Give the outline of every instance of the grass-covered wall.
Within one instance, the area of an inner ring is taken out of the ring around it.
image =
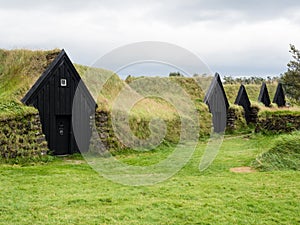
[[[36,125],[29,128],[33,129],[27,133],[18,133],[24,131],[26,120],[33,121],[37,112],[34,108],[25,106],[20,101],[20,100],[61,50],[56,49],[49,51],[11,50],[0,50],[0,120],[2,125],[0,128],[1,146],[1,154],[5,156],[7,149],[17,149],[18,143],[20,151],[31,148],[35,149],[39,146],[35,143],[32,147],[29,143],[32,138],[36,138],[33,134],[37,128],[36,133],[40,133],[41,128]],[[96,84],[98,78],[91,81],[92,85],[88,85],[97,102],[98,106],[96,117],[96,123],[98,127],[98,131],[107,145],[113,148],[123,148],[122,143],[118,143],[117,138],[113,135],[111,116],[112,108],[121,90],[125,88],[130,89],[133,82],[140,78],[130,77],[123,81],[113,72],[97,68],[96,71],[100,78],[108,78],[101,90]],[[173,105],[163,99],[154,97],[147,97],[133,106],[128,116],[130,127],[134,135],[143,139],[149,135],[149,122],[154,118],[159,117],[164,120],[167,126],[167,130],[165,141],[175,143],[177,142],[180,134],[180,116]],[[299,128],[300,119],[298,119],[300,110],[297,108],[281,110],[276,107],[269,109],[263,107],[256,103],[260,88],[260,85],[250,84],[245,86],[251,102],[256,110],[253,114],[253,123],[260,121],[256,131],[273,130],[291,131]],[[209,135],[211,131],[211,115],[208,110],[207,106],[203,103],[204,92],[197,83],[197,78],[173,77],[155,77],[148,78],[147,82],[164,82],[167,80],[175,83],[184,90],[188,97],[193,103],[199,117],[199,127],[200,125],[199,137],[205,137]],[[230,132],[249,130],[243,117],[243,108],[233,105],[238,92],[239,84],[224,85],[225,91],[231,105],[228,115],[228,126],[227,130]],[[88,71],[90,67],[75,64],[76,69],[85,81],[90,79]],[[275,92],[277,84],[268,84],[270,96],[272,99]],[[170,91],[170,96],[181,98],[180,93]],[[26,139],[26,144],[22,142],[22,135]],[[257,119],[257,112],[260,111]],[[10,156],[15,156],[13,152]],[[41,151],[44,151],[44,146]]]
[[[47,143],[43,134],[41,125],[38,113],[37,112],[23,116],[18,116],[13,118],[5,119],[0,117],[0,161],[16,163],[27,163],[31,162],[47,160],[47,156],[48,150]]]

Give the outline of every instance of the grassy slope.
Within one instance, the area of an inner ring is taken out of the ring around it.
[[[36,112],[33,108],[24,106],[20,101],[35,82],[58,54],[61,50],[57,49],[46,51],[16,50],[4,50],[0,49],[0,118],[3,119],[20,115],[24,115],[27,113]],[[119,89],[123,84],[123,83],[115,74],[105,86],[98,100],[99,106],[103,106],[105,102],[110,101],[115,96],[116,96]],[[86,71],[88,67],[74,64],[79,73],[84,77]],[[103,69],[97,69],[97,72],[106,76],[111,75],[111,72]]]
[[[204,93],[201,88],[193,78],[175,77],[170,78],[168,77],[141,77],[137,78],[131,77],[131,79],[126,81],[129,86],[138,86],[137,90],[141,89],[141,92],[148,89],[152,91],[151,93],[162,93],[161,96],[164,96],[164,99],[151,98],[147,98],[139,102],[133,107],[132,112],[133,117],[139,118],[140,117],[150,119],[154,117],[159,117],[169,121],[178,119],[180,115],[184,117],[189,115],[189,113],[181,113],[179,108],[188,109],[192,105],[188,105],[186,99],[191,101],[195,110],[199,113],[200,129],[200,135],[207,135],[210,133],[211,125],[211,116],[205,103],[203,103]],[[168,102],[168,99],[173,99],[174,103],[173,105]],[[178,127],[175,126],[173,131],[178,130]],[[135,85],[137,81],[139,85]]]
[[[10,51],[4,50],[0,50],[0,117],[7,117],[26,113],[27,111],[32,112],[32,108],[25,107],[20,103],[20,99],[24,96],[29,89],[42,73],[60,50],[57,49],[49,51],[12,50]],[[76,68],[85,81],[88,80],[92,82],[87,86],[91,87],[98,104],[100,110],[110,110],[121,89],[124,88],[125,84],[117,75],[109,71],[102,69],[96,69],[97,74],[102,76],[96,76],[99,78],[91,77],[86,71],[90,68],[76,64],[75,65]],[[181,86],[195,103],[197,108],[202,112],[207,111],[206,107],[202,102],[204,95],[203,91],[196,83],[194,79],[188,78],[175,77],[173,78],[159,78],[162,79],[169,79],[175,82]],[[152,104],[158,107],[152,107],[152,113],[158,116],[161,112],[160,108],[166,108],[166,112],[171,112],[170,115],[174,115],[174,109],[165,104],[160,101],[156,101],[152,99],[146,99],[147,105]],[[239,85],[235,84],[236,85],[225,85],[224,87],[230,103],[233,104],[238,91]],[[259,85],[246,85],[246,87],[250,100],[254,102],[256,101],[259,93],[260,87]],[[140,112],[145,115],[145,111],[148,112],[149,110],[145,109],[145,105],[141,102],[136,107],[133,113],[138,114]],[[268,86],[271,98],[273,97],[276,88],[276,84],[269,84]],[[105,83],[104,87],[94,86],[92,85],[100,81]],[[200,82],[206,82],[204,80]]]
[[[109,181],[100,176],[82,161],[71,160],[65,161],[58,161],[44,165],[24,167],[0,165],[0,224],[159,224],[296,224],[300,222],[299,217],[300,179],[299,172],[291,171],[258,172],[241,174],[229,172],[230,168],[240,166],[248,166],[257,155],[267,149],[274,137],[257,136],[252,138],[244,137],[230,137],[225,140],[219,154],[210,168],[203,173],[198,172],[198,166],[205,144],[200,144],[190,162],[177,174],[165,182],[147,187],[133,187],[123,186]],[[135,165],[147,165],[159,161],[169,154],[171,149],[159,151],[140,153],[128,152],[118,156],[120,160]]]
[[[22,116],[28,113],[36,112],[35,108],[23,106],[20,100],[43,72],[59,52],[59,50],[45,51],[15,50],[10,51],[0,50],[0,57],[0,119],[4,119],[17,116]],[[125,83],[113,72],[102,69],[97,69],[75,64],[77,70],[91,91],[98,104],[98,110],[102,110],[111,111],[113,105],[121,90],[125,87],[130,90],[130,86]],[[133,108],[130,116],[136,119],[149,121],[154,117],[159,117],[169,121],[173,121],[178,119],[178,114],[172,105],[160,99],[154,98],[148,98],[137,103]],[[174,78],[175,82],[185,89],[190,98],[196,105],[197,110],[201,111],[201,126],[205,131],[202,133],[209,133],[210,127],[210,117],[206,106],[201,101],[203,94],[199,88],[195,83],[193,79],[185,79],[187,78],[178,79]],[[182,97],[178,93],[170,91],[170,96],[176,95],[178,99]],[[166,80],[166,77],[161,80]],[[160,88],[158,86],[154,88]],[[200,94],[201,98],[198,97]]]
[[[29,112],[36,111],[30,107],[25,107],[20,101],[20,100],[43,72],[56,56],[60,52],[57,49],[49,51],[41,51],[19,50],[13,50],[9,51],[0,49],[0,117],[5,118],[12,117],[18,115],[23,115]]]
[[[55,49],[57,50],[45,51],[16,50],[6,51],[8,50],[0,50],[0,97],[5,98],[5,97],[14,98],[14,100],[18,100],[23,97],[30,87],[38,78],[44,71],[47,67],[58,54],[59,50]]]
[[[19,115],[23,116],[27,113],[36,112],[34,108],[25,106],[19,101],[38,78],[53,59],[58,54],[59,50],[45,51],[15,50],[12,51],[0,50],[0,119],[11,117]],[[117,75],[110,71],[102,69],[90,69],[89,67],[75,64],[77,70],[90,89],[99,106],[98,110],[103,110],[110,111],[120,92],[124,88],[130,90],[130,86],[137,80],[142,78],[132,78],[127,84],[120,79]],[[199,113],[200,129],[200,135],[206,135],[210,132],[211,126],[211,116],[208,112],[208,107],[203,103],[204,93],[194,79],[201,79],[201,83],[209,83],[209,78],[194,78],[174,77],[172,78],[147,78],[145,84],[141,85],[144,88],[149,86],[147,82],[150,84],[154,81],[155,85],[153,89],[159,89],[159,83],[169,81],[178,85],[183,88],[189,98],[194,104],[196,109]],[[171,126],[169,130],[178,130],[172,121],[178,121],[179,115],[174,106],[160,99],[150,97],[136,103],[130,113],[131,118],[135,121],[144,120],[149,121],[154,117],[159,117],[167,121],[171,121]],[[225,90],[231,104],[233,104],[236,97],[239,85],[225,85]],[[259,93],[260,85],[245,85],[251,101],[255,102]],[[182,94],[171,88],[167,92],[169,97],[182,100]],[[276,83],[268,86],[272,99],[275,91]],[[185,104],[184,100],[178,102]],[[141,132],[148,129],[144,127]],[[264,108],[260,107],[262,112]],[[99,85],[103,82],[103,86]],[[298,109],[293,111],[299,111]]]
[[[272,147],[266,152],[258,156],[252,165],[256,168],[263,171],[282,170],[296,170],[300,171],[300,144],[299,131],[290,134],[286,134],[274,140],[274,143],[272,143]]]
[[[83,80],[90,90],[93,96],[96,100],[98,105],[98,110],[111,110],[112,104],[120,91],[125,85],[123,81],[115,74],[111,71],[99,68],[92,68],[78,64],[74,64],[76,69],[81,76]]]
[[[174,115],[177,114],[175,107],[179,107],[175,104],[184,104],[184,99],[181,94],[180,90],[182,90],[186,97],[194,103],[196,109],[207,112],[208,110],[205,104],[201,103],[204,97],[204,93],[194,79],[188,78],[180,77],[164,78],[157,77],[153,78],[138,78],[127,83],[129,86],[133,86],[134,81],[142,80],[141,85],[136,85],[143,89],[147,89],[144,87],[150,87],[153,93],[162,93],[161,95],[165,97],[164,101],[158,99],[152,98],[147,98],[143,101],[139,102],[133,110],[133,112],[137,117],[140,113],[146,115],[146,110],[148,113],[153,112],[155,116],[162,115],[162,118],[167,118],[167,114],[169,113]],[[167,99],[175,99],[173,107],[170,103],[167,103]],[[169,86],[169,89],[164,88]],[[136,89],[139,90],[139,88]],[[150,105],[153,104],[153,106]]]
[[[291,171],[244,174],[236,174],[229,172],[229,168],[237,166],[247,166],[260,153],[269,147],[274,137],[257,136],[253,139],[243,138],[226,139],[220,153],[212,166],[202,174],[198,172],[198,166],[205,144],[200,144],[191,161],[186,167],[175,176],[163,183],[148,187],[127,187],[112,183],[99,176],[85,163],[80,164],[76,161],[58,161],[44,165],[39,165],[32,167],[24,167],[0,165],[0,224],[29,224],[130,224],[189,224],[193,223],[238,224],[273,224],[284,223],[295,224],[300,222],[298,217],[300,196],[298,191],[300,186],[299,173]],[[1,50],[0,85],[0,116],[18,112],[23,113],[30,109],[21,105],[19,100],[25,93],[25,87],[37,79],[45,68],[31,51],[22,50],[13,53],[8,57]],[[156,151],[138,154],[129,151],[117,156],[123,161],[135,165],[147,165],[152,162],[157,162],[164,158],[170,153],[171,149],[165,148]],[[103,108],[109,109],[117,94],[124,84],[118,77],[113,76],[99,95],[98,102]],[[165,106],[167,111],[174,109],[163,102],[146,98],[145,102],[149,109],[141,103],[132,111],[138,115],[156,115],[160,113],[160,108]],[[176,81],[187,90],[193,100],[199,103],[199,107],[203,106],[200,102],[203,96],[198,97],[199,90],[188,80],[182,79]],[[259,86],[250,88],[246,87],[251,100],[255,101],[259,93]],[[238,90],[238,85],[234,87],[225,87],[232,104]],[[86,67],[75,65],[79,72],[84,75]],[[28,72],[32,70],[40,71],[34,74]],[[42,52],[40,57],[44,57],[44,52]],[[163,116],[170,116],[164,112]],[[26,69],[29,64],[31,69]],[[231,92],[226,89],[231,88]],[[33,56],[28,58],[24,56]]]
[[[16,115],[18,112],[25,113],[33,110],[32,108],[23,106],[20,100],[27,92],[59,52],[61,50],[44,51],[16,50],[0,50],[0,117],[7,117]],[[98,76],[92,76],[87,72],[90,67],[75,64],[75,67],[79,73],[83,78],[84,81],[89,81],[88,86],[92,88],[92,92],[97,100],[100,110],[110,110],[115,99],[125,84],[117,75],[109,71],[102,69],[95,69],[91,70],[96,72]],[[98,82],[100,83],[105,82],[104,87],[94,86],[92,85]],[[154,102],[154,104],[160,104],[158,103]]]

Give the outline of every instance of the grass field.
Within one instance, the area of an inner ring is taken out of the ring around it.
[[[291,170],[243,173],[234,173],[229,170],[235,167],[250,166],[257,156],[271,148],[277,136],[249,135],[251,136],[227,136],[217,157],[209,169],[203,172],[199,172],[198,167],[206,145],[203,141],[198,146],[190,162],[177,174],[164,182],[150,186],[138,187],[124,186],[105,179],[91,168],[80,156],[57,158],[48,163],[40,163],[32,166],[10,165],[0,164],[0,224],[279,224],[299,224],[300,198],[300,179],[299,172]],[[44,52],[40,51],[17,50],[13,51],[0,50],[0,115],[2,119],[18,116],[23,116],[27,113],[37,112],[33,108],[22,105],[20,100],[57,54],[58,50]],[[171,146],[165,145],[161,148],[148,152],[136,152],[128,150],[114,153],[119,160],[132,165],[144,166],[157,163],[166,158],[173,150]],[[174,108],[160,99],[154,98],[147,98],[137,103],[132,111],[134,122],[142,118],[147,119],[154,115],[169,119],[174,117]],[[186,91],[200,113],[201,129],[210,131],[211,119],[206,106],[202,103],[203,93],[191,78],[171,78]],[[115,74],[106,83],[96,99],[100,110],[111,110],[112,104],[120,91],[126,85],[131,86],[132,82],[125,83]],[[247,85],[247,90],[250,100],[255,102],[259,93],[260,85]],[[235,99],[239,85],[225,85],[225,89],[231,104]],[[285,114],[287,110],[269,109],[262,108],[260,116],[263,112],[267,116],[275,112],[279,115]],[[82,76],[89,67],[75,65]],[[97,69],[105,78],[110,75],[109,71]],[[274,95],[276,85],[269,85],[270,96]],[[288,108],[290,115],[299,114],[299,110]],[[175,124],[170,130],[175,134]],[[161,78],[162,81],[170,78]]]
[[[227,136],[216,159],[207,171],[200,173],[198,167],[205,145],[204,143],[200,143],[189,163],[178,173],[168,180],[152,186],[140,187],[125,186],[106,180],[93,170],[80,158],[59,158],[50,163],[24,167],[8,165],[0,165],[0,224],[280,224],[299,224],[300,198],[300,174],[296,171],[283,171],[240,173],[229,172],[231,167],[249,166],[256,156],[271,147],[275,136],[254,135],[237,137]],[[173,149],[165,147],[159,151],[147,152],[138,154],[128,151],[116,156],[121,160],[132,165],[155,163],[170,153]]]

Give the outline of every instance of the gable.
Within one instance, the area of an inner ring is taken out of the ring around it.
[[[39,78],[36,82],[27,93],[21,101],[25,104],[28,105],[32,105],[34,101],[37,97],[39,92],[47,85],[49,85],[50,81],[56,77],[54,76],[57,76],[59,70],[64,70],[63,74],[70,79],[72,79],[73,83],[77,86],[80,81],[81,86],[80,84],[79,89],[80,87],[81,91],[85,97],[90,107],[94,107],[96,104],[93,98],[86,87],[81,80],[81,78],[78,73],[73,64],[69,58],[64,50],[62,50],[59,54]],[[54,84],[57,85],[59,84]]]
[[[275,97],[274,95],[273,103],[275,103],[280,107],[281,107],[285,106],[286,102],[285,99],[285,95],[283,90],[282,85],[283,84],[279,83],[276,90]]]
[[[245,85],[241,85],[239,90],[238,93],[237,97],[234,104],[236,104],[242,106],[246,110],[250,110],[251,103],[250,102],[248,95],[244,86]]]
[[[266,83],[263,83],[261,87],[260,92],[258,99],[258,101],[263,103],[265,106],[269,107],[271,103],[267,87]]]
[[[229,107],[229,104],[222,82],[218,73],[216,73],[214,79],[213,79],[207,92],[204,99],[204,103],[205,103],[208,105],[211,112],[215,110],[219,111],[222,110],[224,110],[224,106],[226,108],[226,112]],[[223,108],[221,109],[218,108],[222,107],[223,105]]]
[[[219,133],[224,132],[224,131],[226,127],[227,115],[227,111],[229,107],[229,104],[220,78],[219,74],[216,73],[214,79],[213,79],[209,88],[206,95],[205,96],[204,101],[208,106],[209,110],[212,114],[212,120],[213,124],[214,132]]]

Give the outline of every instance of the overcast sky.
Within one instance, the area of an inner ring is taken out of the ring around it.
[[[43,49],[64,48],[74,62],[87,65],[91,65],[97,58],[120,46],[141,41],[162,41],[178,45],[191,51],[201,58],[214,72],[218,72],[222,75],[254,75],[259,76],[278,75],[286,70],[286,65],[290,59],[289,48],[290,42],[300,49],[300,1],[284,0],[253,0],[249,1],[235,0],[197,0],[143,1],[139,0],[125,1],[78,0],[68,1],[48,0],[44,1],[24,0],[0,0],[0,48],[10,49],[15,48]]]

